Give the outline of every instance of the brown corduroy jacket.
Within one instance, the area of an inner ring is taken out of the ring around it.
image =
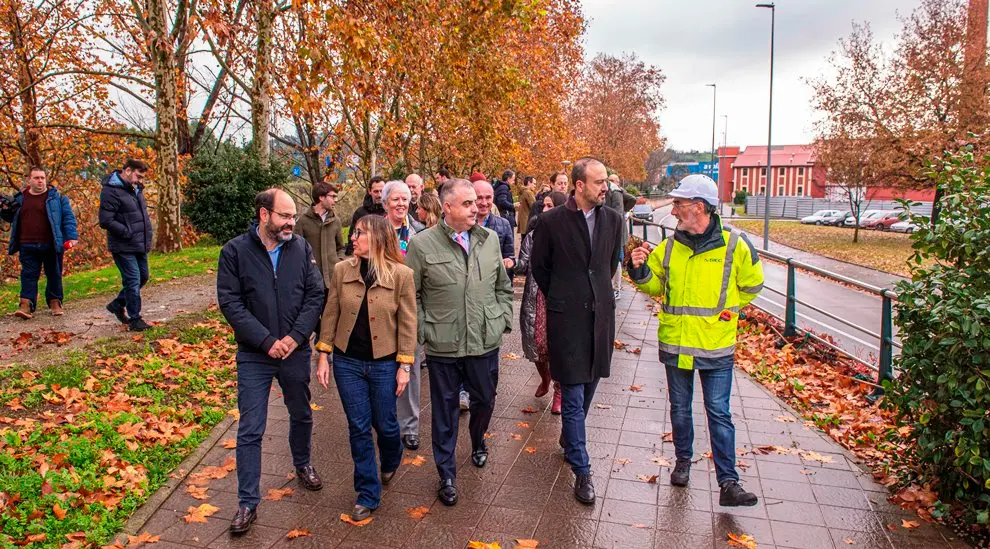
[[[326,305],[321,321],[321,337],[315,348],[320,351],[332,353],[334,345],[343,351],[347,351],[347,346],[366,292],[368,297],[368,316],[372,338],[372,351],[376,359],[397,353],[396,362],[410,364],[414,362],[417,331],[416,293],[412,269],[404,265],[396,265],[395,279],[390,286],[377,281],[368,290],[360,271],[360,259],[352,256],[337,263],[334,267]]]

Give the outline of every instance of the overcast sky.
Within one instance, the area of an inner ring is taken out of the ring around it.
[[[634,52],[643,60],[660,68],[667,77],[662,91],[667,103],[660,115],[661,131],[670,148],[710,150],[712,127],[712,89],[705,84],[717,83],[716,141],[720,146],[728,114],[728,144],[741,146],[766,144],[769,72],[770,10],[755,8],[756,0],[583,0],[583,7],[589,22],[585,54]],[[891,43],[900,26],[897,13],[905,15],[917,6],[918,0],[777,0],[774,79],[773,145],[810,143],[814,113],[810,106],[811,88],[801,79],[823,73],[827,55],[836,48],[838,39],[850,33],[852,21],[869,21],[875,37]]]

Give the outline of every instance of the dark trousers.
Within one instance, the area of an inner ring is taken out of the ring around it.
[[[719,485],[729,481],[738,481],[739,477],[735,467],[736,460],[735,431],[729,406],[733,375],[733,367],[697,370],[701,383],[717,480]],[[692,417],[692,405],[695,370],[680,369],[674,366],[666,366],[671,423],[676,457],[678,461],[690,461],[693,457],[694,427]]]
[[[592,382],[584,384],[560,384],[561,390],[562,403],[561,412],[565,457],[575,475],[585,475],[590,473],[590,459],[587,452],[585,420],[589,411],[600,378],[595,378]]]
[[[459,403],[459,392],[462,384],[470,396],[470,408],[469,429],[473,450],[481,447],[494,410],[495,392],[499,355],[497,349],[485,355],[454,358],[427,355],[432,407],[432,446],[438,472],[442,479],[456,478],[456,463],[455,454],[458,431]]]
[[[298,351],[287,360],[266,362],[238,361],[237,368],[239,422],[237,435],[236,458],[238,485],[238,494],[240,505],[255,508],[260,501],[261,445],[267,422],[268,405],[273,378],[278,380],[290,418],[289,443],[295,467],[302,467],[310,463],[312,424],[312,411],[310,407],[310,352]]]
[[[30,300],[32,312],[36,307],[36,302],[38,294],[38,282],[43,269],[47,280],[45,295],[46,303],[56,300],[63,301],[62,266],[63,254],[60,250],[56,250],[52,244],[23,243],[20,245],[21,279],[21,288],[20,297]]]
[[[122,283],[122,289],[116,298],[110,303],[117,310],[125,306],[128,317],[132,319],[141,317],[141,300],[140,289],[149,281],[149,270],[147,253],[113,253],[112,257],[121,275]]]
[[[356,503],[372,509],[379,507],[381,492],[381,485],[377,469],[372,429],[376,431],[382,473],[394,472],[400,464],[403,452],[396,412],[396,376],[398,364],[395,360],[361,361],[334,352],[333,359],[333,373],[348,424],[350,446],[354,467],[354,488],[358,495]]]

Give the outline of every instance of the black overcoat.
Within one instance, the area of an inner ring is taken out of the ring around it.
[[[589,236],[588,226],[584,213],[578,208],[572,196],[564,206],[543,213],[534,233],[531,258],[533,278],[546,297],[547,309],[547,332],[551,373],[554,379],[564,384],[590,383],[595,378],[609,377],[615,332],[615,301],[611,280],[618,266],[621,244],[622,218],[613,209],[597,206],[593,243]]]

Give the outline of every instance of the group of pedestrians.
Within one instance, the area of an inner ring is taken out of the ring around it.
[[[346,244],[333,208],[338,190],[334,185],[314,185],[311,207],[299,218],[292,198],[279,188],[263,191],[256,199],[257,220],[247,232],[224,245],[218,270],[218,304],[234,330],[237,342],[239,423],[237,441],[239,509],[229,528],[234,534],[247,531],[255,519],[260,498],[261,447],[272,380],[280,384],[290,420],[289,442],[297,477],[305,488],[318,491],[323,484],[310,459],[312,416],[310,405],[311,334],[315,332],[316,380],[326,388],[332,374],[347,420],[357,498],[350,517],[362,521],[380,505],[382,487],[394,479],[404,448],[418,449],[421,373],[427,364],[432,411],[431,444],[439,479],[437,496],[445,506],[458,502],[456,448],[461,407],[467,406],[472,466],[486,467],[489,453],[486,438],[498,392],[500,347],[512,324],[513,273],[527,277],[520,311],[524,353],[541,374],[537,397],[554,390],[553,412],[562,414],[560,445],[573,473],[575,499],[592,505],[596,498],[585,423],[600,380],[609,377],[615,337],[616,295],[613,281],[623,262],[625,200],[602,162],[590,157],[575,161],[570,177],[556,173],[538,194],[533,180],[522,181],[533,198],[511,212],[504,203],[500,183],[510,184],[516,174],[508,170],[493,184],[479,173],[466,180],[438,172],[439,192],[424,191],[421,177],[413,173],[403,181],[373,180],[361,209],[354,214]],[[712,181],[686,180],[674,193],[678,231],[654,250],[645,245],[633,250],[624,261],[633,281],[648,294],[665,296],[660,318],[660,358],[666,369],[677,463],[670,479],[676,487],[688,484],[694,437],[691,410],[694,368],[700,372],[722,505],[755,505],[756,496],[742,489],[734,465],[734,429],[728,409],[738,311],[756,296],[762,286],[762,269],[753,247],[738,233],[723,228],[714,207],[718,197]],[[514,226],[525,226],[518,257],[514,249]]]
[[[27,171],[23,188],[12,197],[3,200],[0,206],[0,217],[11,224],[8,254],[19,255],[21,267],[20,303],[14,315],[25,320],[32,319],[37,309],[38,285],[41,273],[46,277],[45,300],[51,314],[58,317],[64,314],[63,260],[65,252],[77,245],[79,240],[77,222],[69,198],[49,182],[47,169],[33,165]],[[98,222],[107,234],[107,247],[121,275],[122,289],[105,308],[132,331],[142,331],[151,327],[142,318],[141,288],[149,281],[148,255],[152,247],[152,227],[143,190],[143,180],[150,167],[141,160],[127,159],[121,168],[110,173],[103,179],[99,203]]]

